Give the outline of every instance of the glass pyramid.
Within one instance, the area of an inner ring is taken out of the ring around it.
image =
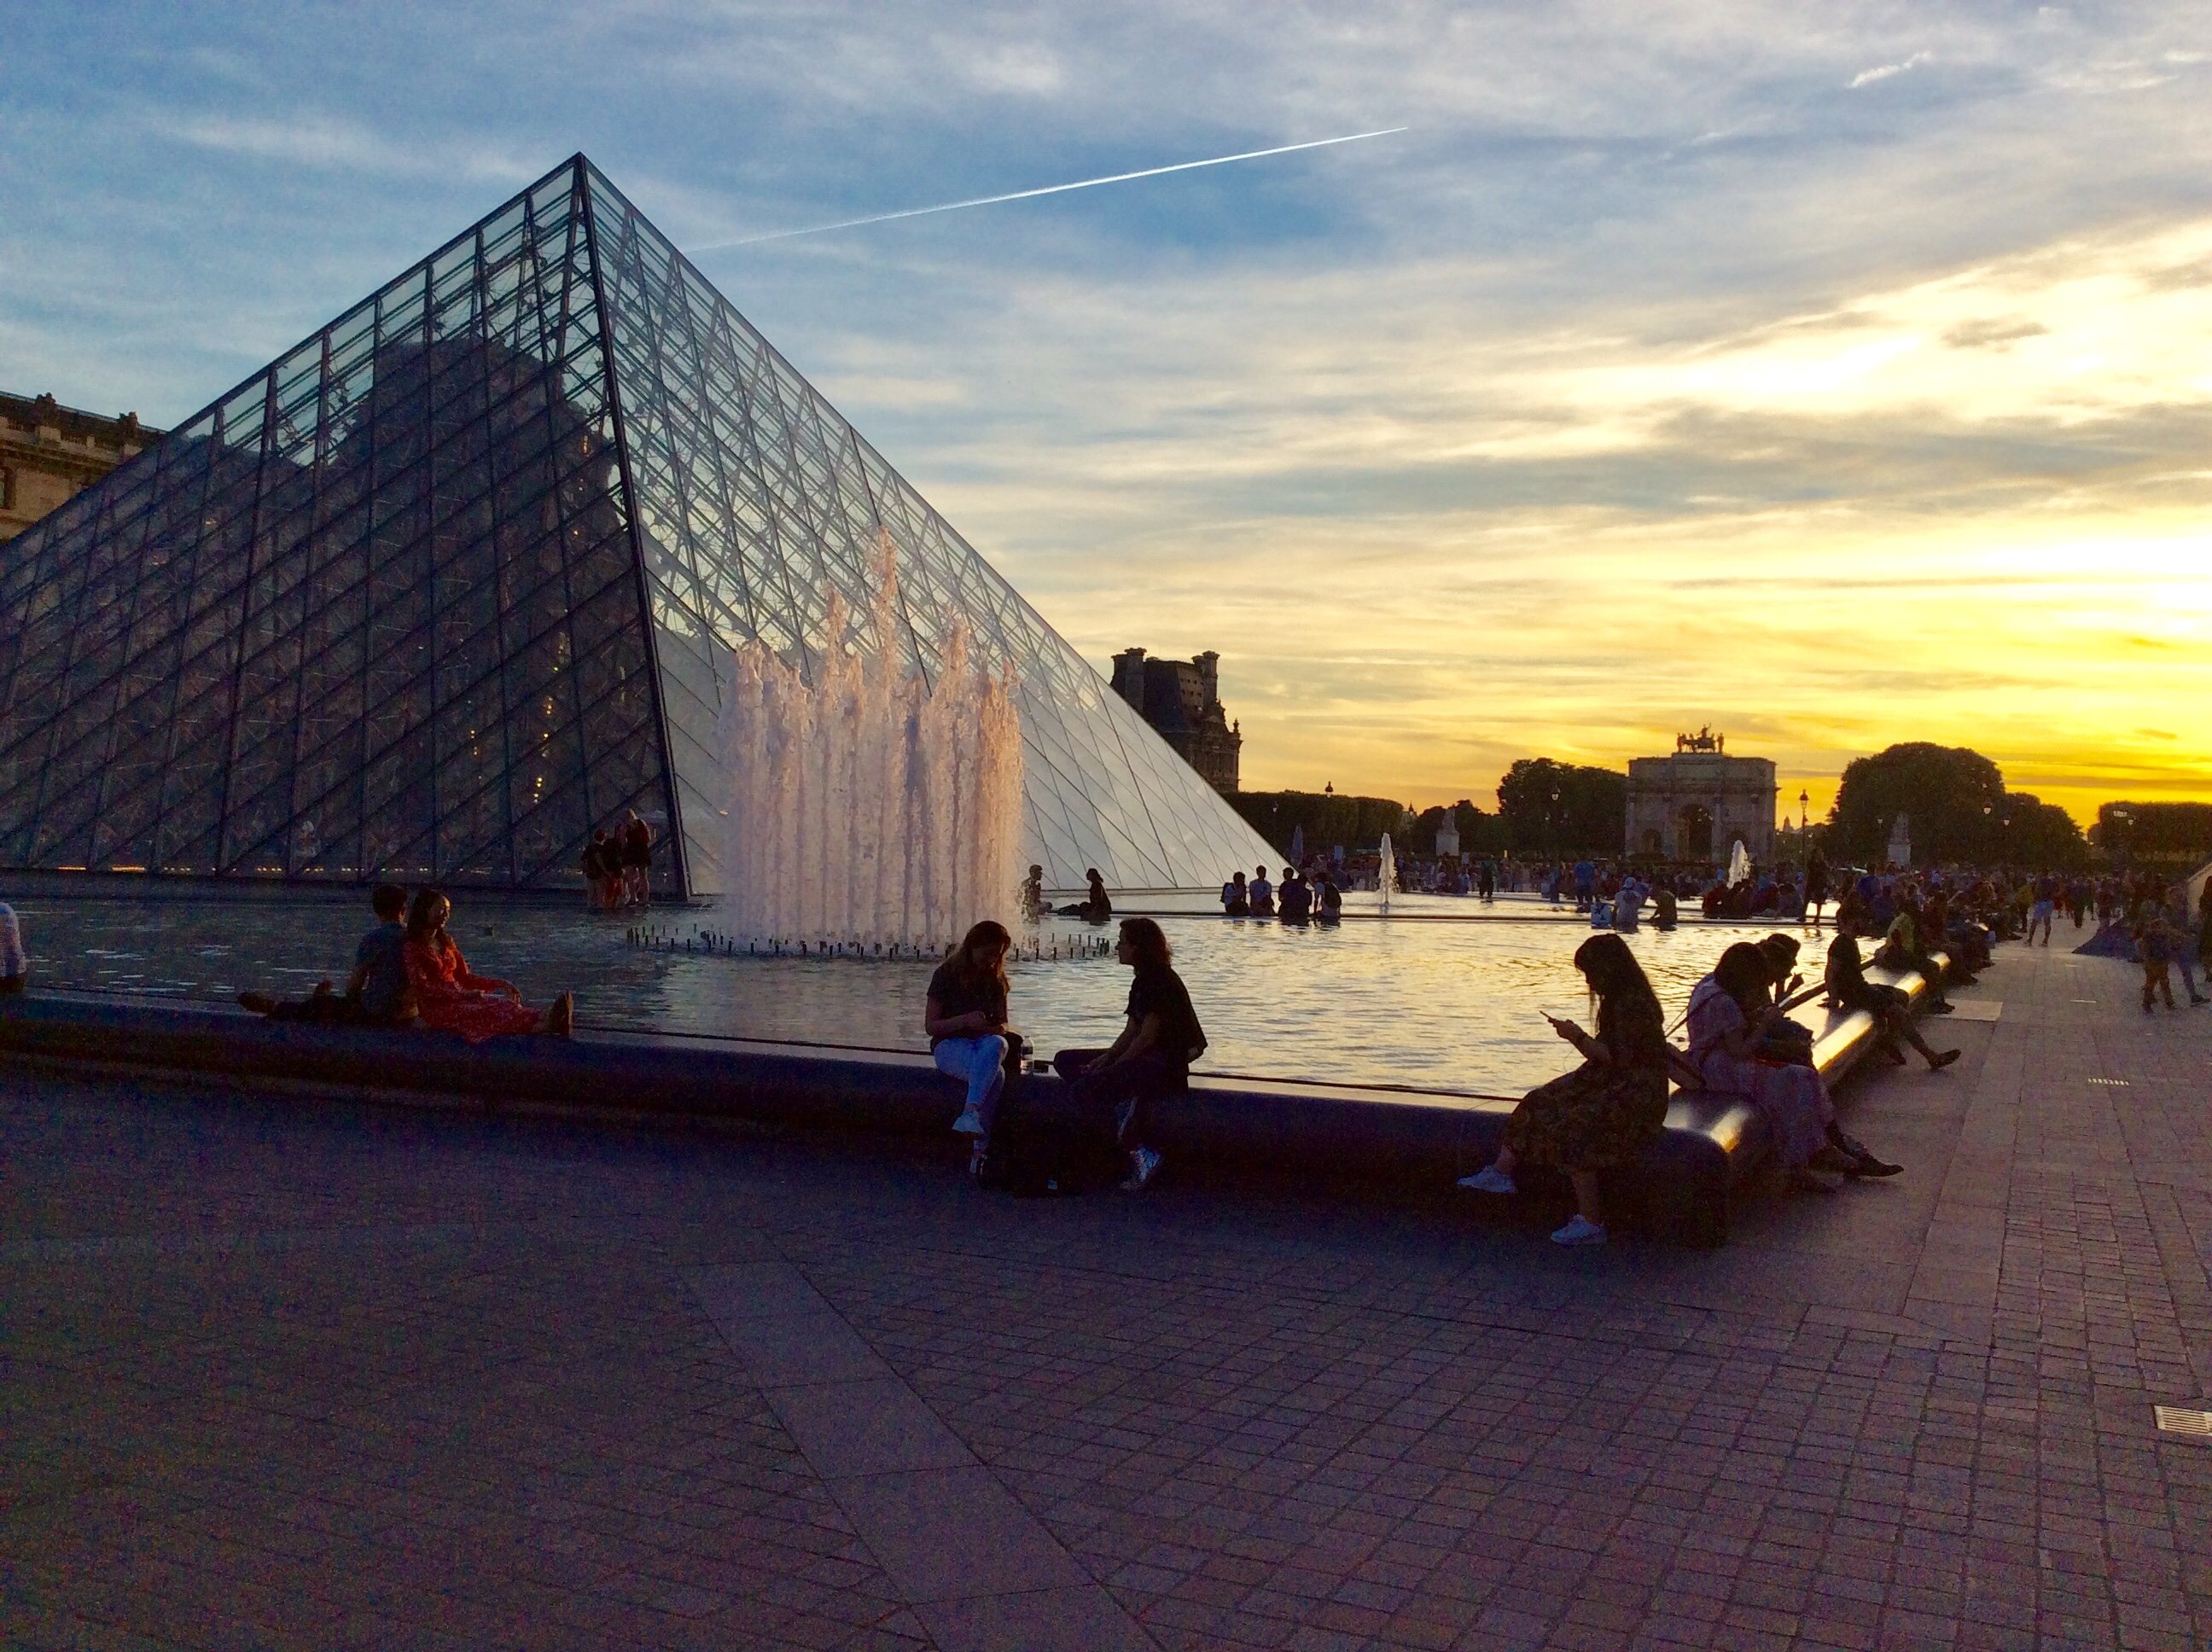
[[[92,489],[0,547],[0,865],[357,880],[378,876],[518,889],[574,886],[585,841],[632,807],[664,829],[659,894],[717,893],[716,828],[734,788],[713,735],[733,644],[757,636],[804,671],[821,647],[833,588],[862,614],[879,534],[896,545],[910,660],[926,670],[956,616],[983,656],[1017,672],[1025,752],[1024,839],[1053,887],[1077,887],[1092,865],[1116,889],[1211,888],[1268,848],[583,156],[576,156]]]

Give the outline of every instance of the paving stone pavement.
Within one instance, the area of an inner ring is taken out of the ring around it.
[[[1724,1252],[1686,1253],[1625,1238],[1603,1253],[1559,1253],[1542,1236],[1557,1211],[1171,1176],[1146,1196],[1014,1201],[975,1192],[951,1171],[957,1149],[380,1106],[0,1072],[0,1645],[32,1647],[1735,1648],[2212,1646],[2212,1442],[2155,1432],[2152,1406],[2212,1405],[2212,1010],[2142,1017],[2124,965],[2011,948],[1941,1033],[1967,1052],[1948,1074],[1888,1070],[1845,1092],[1850,1127],[1910,1169],[1895,1182],[1757,1202]]]

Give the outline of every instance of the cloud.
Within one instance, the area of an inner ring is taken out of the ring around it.
[[[946,53],[977,87],[988,91],[1041,97],[1062,90],[1067,80],[1060,56],[1042,44],[1009,43],[975,50],[955,46]]]
[[[499,150],[471,143],[401,142],[348,118],[309,112],[282,119],[216,114],[155,113],[146,118],[147,129],[161,137],[205,150],[292,167],[348,172],[459,177],[509,185],[526,184],[546,170],[546,165],[528,163]]]
[[[2049,329],[2039,322],[2024,319],[1990,319],[1962,321],[1942,334],[1942,343],[1954,349],[1973,349],[1999,347],[2026,338],[2048,335]]]
[[[1257,11],[1222,0],[887,9],[840,0],[603,0],[591,6],[396,9],[372,32],[329,8],[213,21],[200,8],[149,9],[129,52],[30,20],[9,93],[12,169],[0,173],[0,351],[71,400],[173,422],[579,147],[683,244],[1331,132],[1414,125],[1404,143],[1159,180],[715,258],[724,290],[1085,650],[1218,648],[1254,780],[1480,799],[1512,756],[1534,750],[1614,762],[1699,721],[1750,731],[1791,775],[1833,775],[1850,754],[1915,734],[1989,749],[2011,773],[2185,788],[2212,776],[2212,736],[2172,716],[2211,691],[2212,239],[2197,46],[2167,10],[1916,12],[1849,1],[1787,31],[1756,6],[1580,1],[1535,9],[1417,0]],[[1936,64],[1899,95],[1857,94]]]
[[[1922,50],[1901,61],[1864,70],[1856,74],[1848,83],[1849,89],[1855,89],[1900,75],[1932,60],[1933,53]]]

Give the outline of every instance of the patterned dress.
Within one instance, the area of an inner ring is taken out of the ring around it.
[[[1601,1003],[1596,1036],[1611,1056],[1610,1063],[1591,1060],[1528,1093],[1516,1107],[1506,1127],[1504,1140],[1518,1161],[1582,1172],[1614,1169],[1633,1163],[1658,1136],[1664,1123],[1668,1093],[1664,1026],[1656,1000],[1620,1007],[1609,999]]]
[[[420,1010],[420,1027],[456,1033],[472,1044],[502,1035],[531,1033],[541,1029],[542,1012],[509,999],[495,984],[469,971],[458,945],[447,938],[441,949],[424,941],[409,938],[403,951]]]
[[[1826,1127],[1835,1117],[1824,1078],[1815,1068],[1731,1054],[1722,1042],[1749,1023],[1735,999],[1709,975],[1692,992],[1688,1023],[1692,1060],[1710,1090],[1748,1096],[1766,1120],[1782,1164],[1792,1169],[1804,1166],[1825,1145]]]

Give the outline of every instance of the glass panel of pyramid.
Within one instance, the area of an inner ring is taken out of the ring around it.
[[[0,550],[0,865],[356,880],[378,876],[516,888],[572,886],[587,836],[634,807],[668,837],[654,875],[661,894],[717,892],[719,820],[736,787],[714,735],[735,644],[757,637],[804,669],[820,653],[832,590],[865,613],[880,536],[896,546],[909,658],[927,671],[956,618],[986,659],[1016,673],[1025,744],[1025,842],[1054,887],[1074,887],[1094,865],[1115,888],[1202,888],[1269,856],[1263,842],[582,156],[559,168]]]

